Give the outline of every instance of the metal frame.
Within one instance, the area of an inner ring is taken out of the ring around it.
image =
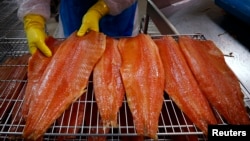
[[[147,5],[145,21],[144,26],[143,32],[146,34],[147,34],[148,30],[149,19],[153,19],[152,20],[159,30],[162,35],[173,34],[174,34],[178,35],[179,33],[169,20],[168,20],[160,10],[154,3],[152,0],[147,0]]]

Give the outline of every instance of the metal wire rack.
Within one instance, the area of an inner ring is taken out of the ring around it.
[[[27,65],[29,56],[26,39],[1,39],[0,42],[0,110],[0,140],[22,140],[22,132],[25,125],[23,117],[20,114],[23,97],[27,83]],[[47,140],[49,141],[56,140],[60,137],[71,137],[72,140],[86,140],[92,137],[104,137],[110,140],[124,140],[136,137],[136,131],[133,122],[132,116],[128,107],[128,104],[125,98],[118,114],[118,127],[111,127],[104,132],[94,95],[92,77],[91,76],[87,86],[87,91],[83,96],[73,103],[77,105],[77,109],[80,109],[80,105],[84,107],[84,111],[77,110],[77,112],[83,112],[82,120],[84,121],[81,126],[70,126],[60,124],[58,121],[54,122],[44,135],[42,140]],[[181,111],[169,97],[166,93],[159,120],[158,133],[157,133],[159,140],[172,140],[178,136],[196,136],[200,140],[206,140],[206,138],[203,134]],[[245,102],[247,107],[250,107],[250,93],[241,83],[243,92],[245,95]],[[74,112],[72,107],[67,110],[70,110],[70,116],[66,116],[64,112],[60,118],[71,117]],[[202,36],[198,35],[193,35],[193,38],[200,39],[206,39]],[[78,132],[74,134],[70,133],[69,130],[78,130]],[[222,123],[224,123],[223,119],[219,116]],[[143,140],[152,140],[147,138]],[[175,36],[176,39],[179,36]],[[66,139],[70,141],[70,138]]]

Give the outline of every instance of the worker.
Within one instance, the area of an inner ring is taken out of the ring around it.
[[[127,36],[131,36],[135,35],[139,32],[139,28],[134,26],[136,21],[137,0],[60,0],[59,15],[59,25],[61,23],[65,39],[72,33],[77,30],[77,36],[82,36],[86,34],[89,30],[93,30],[98,32],[102,32],[107,35],[113,37]],[[47,35],[45,32],[46,19],[47,21],[50,17],[50,0],[18,0],[19,7],[17,14],[18,18],[23,21],[26,35],[30,52],[32,55],[38,48],[45,56],[49,57],[52,56],[52,53],[45,43]]]

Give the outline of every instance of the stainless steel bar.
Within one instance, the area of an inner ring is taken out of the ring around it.
[[[175,27],[172,24],[163,14],[159,9],[152,1],[153,0],[148,0],[147,7],[146,27],[147,29],[148,21],[149,16],[153,21],[161,33],[161,34],[165,35],[163,34],[179,34]],[[144,32],[148,32],[146,31],[144,30]]]

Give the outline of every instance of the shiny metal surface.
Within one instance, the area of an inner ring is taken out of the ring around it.
[[[147,26],[149,21],[149,17],[150,17],[157,27],[161,33],[162,34],[167,34],[165,33],[172,34],[178,34],[178,31],[176,29],[171,23],[163,14],[151,0],[148,0],[147,8],[146,13],[147,13],[146,18],[146,26]],[[145,26],[144,33],[147,33],[148,28],[146,27]]]
[[[214,4],[213,0],[182,0],[182,1],[175,3],[163,8],[157,10],[161,12],[157,15],[163,15],[171,24],[178,32],[180,34],[192,34],[199,33],[204,35],[208,40],[212,40],[221,50],[225,55],[226,61],[230,68],[234,71],[241,83],[243,83],[247,90],[250,91],[250,55],[249,51],[250,47],[250,26],[244,23],[225,12],[220,8]],[[157,16],[149,18],[157,18],[155,24],[163,27],[158,29],[165,34],[172,34],[172,32],[166,32],[161,28],[169,28],[167,22],[163,23],[162,17]],[[151,4],[153,0],[147,0],[150,2],[147,4]],[[151,13],[147,14],[151,16]],[[147,11],[148,12],[152,11]]]

